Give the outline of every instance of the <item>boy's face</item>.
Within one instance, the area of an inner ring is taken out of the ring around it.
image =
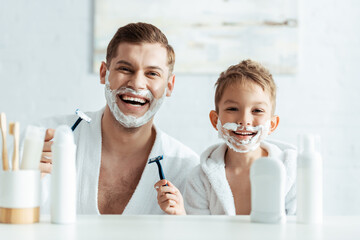
[[[265,126],[269,120],[270,122],[270,129],[269,134],[275,130],[279,121],[279,116],[272,116],[272,105],[270,95],[262,89],[259,85],[251,83],[242,84],[238,83],[231,84],[224,91],[221,99],[218,104],[218,113],[214,111],[210,112],[210,117],[212,124],[216,130],[218,130],[216,126],[219,118],[223,126],[226,123],[235,123],[240,124],[245,127],[250,126],[255,127],[261,125]],[[230,131],[230,135],[241,141],[251,140],[257,133],[244,129],[242,130]]]

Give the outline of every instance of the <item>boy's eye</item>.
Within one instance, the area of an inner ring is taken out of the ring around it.
[[[253,112],[256,113],[261,113],[265,111],[261,109],[260,109],[254,109]]]
[[[150,72],[147,74],[153,77],[158,77],[161,75],[157,72]]]
[[[237,111],[238,109],[234,107],[230,107],[225,110],[229,111]]]

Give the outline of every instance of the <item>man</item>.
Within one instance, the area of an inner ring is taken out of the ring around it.
[[[74,132],[77,149],[77,181],[78,193],[77,212],[81,214],[159,214],[163,213],[157,203],[156,194],[153,186],[159,179],[156,163],[148,165],[148,159],[163,155],[162,163],[166,178],[172,181],[182,192],[187,174],[198,162],[198,156],[191,150],[176,140],[162,132],[152,124],[154,115],[159,108],[165,97],[170,97],[174,88],[175,76],[172,72],[175,60],[175,55],[173,49],[168,43],[166,36],[157,28],[151,24],[141,23],[133,23],[119,28],[109,44],[107,50],[106,63],[102,62],[100,69],[100,82],[105,85],[106,107],[99,112],[87,113],[93,120],[90,124],[80,124]],[[42,173],[51,173],[51,140],[54,135],[54,129],[48,129],[46,134],[44,148],[40,168]],[[40,125],[53,128],[61,124],[66,124],[70,126],[76,121],[76,116],[67,116],[47,119]],[[46,174],[43,180],[43,197],[46,206],[49,202],[48,193],[51,174]]]

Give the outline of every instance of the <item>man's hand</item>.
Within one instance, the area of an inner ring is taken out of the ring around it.
[[[45,140],[42,154],[40,162],[40,169],[41,175],[42,177],[49,173],[51,173],[52,167],[52,157],[51,146],[53,142],[54,141],[50,141],[53,139],[55,131],[54,129],[47,129],[46,132],[45,136]]]
[[[158,203],[161,209],[168,214],[175,215],[186,215],[186,211],[185,213],[183,198],[180,192],[172,183],[167,180],[164,179],[157,182],[154,186],[157,191],[158,195],[157,194]],[[168,186],[165,185],[168,184]]]

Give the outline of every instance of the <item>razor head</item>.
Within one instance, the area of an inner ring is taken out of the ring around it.
[[[76,109],[75,113],[83,120],[84,120],[89,123],[91,122],[91,118],[84,113],[78,109]]]
[[[149,159],[148,164],[155,162],[157,162],[163,159],[163,155],[159,155],[161,156],[158,156],[154,158]]]

